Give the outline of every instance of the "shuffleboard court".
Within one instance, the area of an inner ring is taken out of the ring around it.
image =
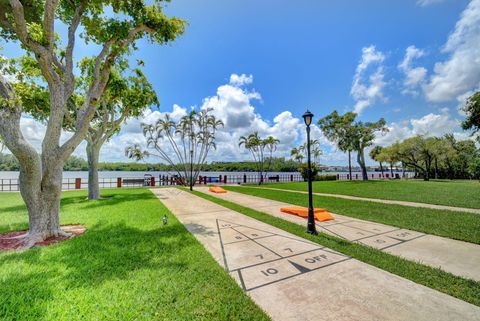
[[[205,247],[212,255],[251,297],[262,308],[275,320],[480,320],[480,308],[465,302],[358,261],[342,254],[243,215],[176,188],[163,188],[152,190],[170,210]]]
[[[357,219],[333,213],[335,220],[323,222],[316,222],[317,230],[332,235],[379,249],[392,254],[427,265],[432,266],[462,277],[480,281],[480,245],[446,238],[422,233],[378,223]],[[258,197],[230,191],[221,195],[211,194],[205,187],[199,187],[197,190],[222,199],[302,225],[306,225],[306,220],[297,216],[289,215],[280,212],[281,207],[293,206],[286,203],[265,199]]]

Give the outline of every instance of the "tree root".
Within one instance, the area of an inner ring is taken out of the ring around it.
[[[18,247],[19,250],[23,250],[32,248],[36,246],[37,244],[42,242],[50,238],[62,237],[63,238],[68,239],[74,236],[74,234],[72,233],[66,232],[59,228],[54,231],[47,236],[41,233],[34,233],[28,232],[27,234],[18,236],[14,238],[23,239],[19,242],[22,244]]]
[[[40,233],[31,234],[30,232],[26,234],[21,236],[23,238],[20,242],[21,245],[17,248],[20,250],[24,250],[29,249],[33,247],[38,243],[44,241],[44,239]]]

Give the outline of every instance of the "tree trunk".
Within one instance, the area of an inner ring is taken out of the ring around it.
[[[368,180],[368,174],[366,168],[364,156],[364,152],[363,149],[357,152],[357,160],[359,165],[360,165],[362,172],[362,176],[363,180]]]
[[[425,160],[425,164],[424,179],[425,181],[429,181],[430,179],[430,175],[431,165],[429,160]]]
[[[348,154],[348,158],[349,164],[348,162],[349,170],[349,179],[352,180],[352,175],[351,160],[351,152],[349,149]]]
[[[63,169],[63,161],[57,159],[57,162],[52,162],[49,164],[43,164],[43,174],[41,168],[29,166],[25,167],[21,166],[19,179],[20,189],[22,197],[25,202],[29,215],[29,232],[25,240],[24,246],[28,248],[50,237],[54,237],[66,234],[61,230],[59,217]]]
[[[382,179],[384,176],[384,171],[382,162],[379,162],[381,171]]]
[[[20,130],[21,108],[4,108],[0,105],[0,134],[6,146],[18,160],[20,167],[19,183],[20,193],[26,205],[29,216],[29,231],[23,240],[25,249],[31,247],[37,243],[50,237],[68,234],[61,230],[59,218],[63,168],[64,158],[60,155],[56,138],[60,136],[61,130],[60,126],[49,125],[42,143],[42,152],[41,156],[24,138]],[[10,99],[15,97],[14,91],[0,74],[0,98]]]
[[[391,177],[392,179],[394,175],[393,172],[393,163],[390,163],[390,171]]]
[[[86,147],[88,166],[89,166],[88,181],[88,200],[96,200],[100,198],[99,186],[98,171],[98,167],[100,146],[93,143],[91,140],[87,140],[87,149]]]

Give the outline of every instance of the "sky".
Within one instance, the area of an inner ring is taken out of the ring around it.
[[[327,1],[241,0],[219,1],[172,0],[165,9],[166,13],[189,21],[186,33],[171,45],[157,46],[141,41],[133,59],[144,59],[146,74],[156,90],[161,103],[160,108],[148,109],[140,119],[129,120],[120,133],[105,144],[101,152],[101,161],[126,161],[124,150],[129,144],[145,142],[140,126],[140,122],[152,122],[168,112],[176,120],[192,108],[214,107],[214,114],[225,122],[225,127],[217,135],[217,150],[210,154],[209,160],[224,161],[249,160],[248,152],[238,147],[238,137],[257,130],[263,138],[271,134],[280,140],[276,155],[288,157],[290,149],[305,141],[305,129],[301,115],[308,109],[315,114],[314,122],[335,110],[341,113],[354,110],[362,121],[375,121],[382,117],[387,121],[388,133],[377,137],[375,143],[384,146],[416,134],[437,135],[452,133],[459,139],[468,139],[469,133],[462,131],[459,125],[464,116],[460,110],[466,98],[480,88],[480,0],[348,0]],[[311,134],[322,142],[321,164],[345,165],[348,158],[325,139],[315,125]],[[23,134],[36,146],[40,146],[45,127],[27,116],[22,119]],[[74,54],[79,58],[97,53],[99,48],[79,43]],[[3,54],[9,58],[21,53],[16,45],[4,44]],[[85,143],[74,152],[78,156],[85,157]]]

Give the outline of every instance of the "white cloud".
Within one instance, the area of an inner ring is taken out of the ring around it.
[[[404,89],[401,93],[407,94],[418,95],[417,87],[424,82],[427,72],[426,68],[422,67],[413,67],[412,64],[413,60],[417,59],[425,55],[425,53],[423,50],[419,49],[412,45],[407,48],[403,61],[397,66],[405,75],[404,85]]]
[[[425,7],[430,5],[440,3],[446,1],[444,0],[417,0],[417,5]]]
[[[355,99],[356,103],[354,107],[354,112],[359,113],[372,104],[379,98],[385,99],[382,92],[385,86],[383,65],[382,64],[385,58],[384,54],[376,49],[374,45],[362,48],[362,57],[356,69],[350,94]],[[374,72],[367,77],[366,75],[371,66],[376,67]]]
[[[284,111],[275,116],[272,123],[263,119],[254,106],[254,103],[261,100],[261,95],[257,92],[251,91],[242,86],[250,83],[253,78],[250,74],[247,78],[233,74],[230,78],[229,84],[225,84],[218,87],[216,95],[204,98],[201,108],[212,108],[215,116],[224,122],[225,127],[219,130],[217,137],[217,150],[212,152],[209,157],[210,160],[216,160],[220,159],[225,161],[244,160],[249,159],[249,154],[242,148],[238,147],[238,143],[240,136],[249,134],[257,130],[261,137],[272,136],[280,140],[280,143],[277,149],[277,156],[288,156],[292,147],[296,146],[299,139],[299,130],[302,126],[299,118],[294,117],[290,111]],[[242,78],[247,80],[237,80]]]
[[[472,0],[462,13],[460,18],[456,24],[455,29],[450,35],[446,43],[443,47],[442,51],[450,56],[444,61],[436,63],[434,69],[434,73],[430,78],[428,83],[423,88],[425,92],[427,99],[434,102],[449,101],[480,85],[480,0]]]
[[[226,127],[235,129],[248,128],[255,119],[256,115],[255,116],[254,108],[251,103],[252,100],[257,100],[261,98],[258,93],[252,93],[242,88],[229,84],[218,87],[216,95],[204,99],[202,106],[202,108],[214,108],[213,112],[217,118],[222,119],[224,122]]]
[[[235,74],[231,74],[229,83],[234,86],[239,86],[251,84],[253,81],[253,75],[249,74],[251,75],[241,74],[242,75]]]
[[[464,139],[466,138],[465,133],[460,130],[459,125],[460,121],[457,119],[453,119],[449,114],[449,108],[443,108],[437,113],[430,113],[417,119],[410,119],[409,121],[397,122],[393,122],[387,125],[389,131],[385,136],[378,135],[374,143],[384,146],[389,145],[393,143],[416,135],[437,136],[442,136],[448,133],[454,133],[456,137]]]
[[[213,108],[214,115],[225,123],[225,128],[220,128],[217,134],[217,150],[212,151],[209,155],[208,161],[217,160],[228,161],[249,160],[250,156],[245,149],[238,146],[239,137],[258,130],[260,137],[273,136],[281,141],[277,149],[276,156],[281,157],[289,157],[291,148],[300,145],[305,139],[305,126],[300,117],[296,117],[288,110],[278,113],[271,121],[263,119],[255,105],[261,101],[261,97],[259,93],[246,88],[253,80],[253,76],[237,75],[231,75],[228,83],[219,86],[214,95],[205,97],[200,108]],[[167,113],[176,121],[187,113],[188,109],[174,104],[171,111],[146,110],[140,118],[128,120],[118,135],[114,137],[104,145],[101,151],[101,161],[126,161],[124,150],[126,146],[137,143],[145,147],[145,143],[140,124],[154,122]],[[317,126],[312,126],[312,138],[321,140],[328,148],[328,143],[321,133]],[[152,157],[149,161],[156,162],[161,160]],[[164,147],[169,150],[169,144],[165,143]]]

